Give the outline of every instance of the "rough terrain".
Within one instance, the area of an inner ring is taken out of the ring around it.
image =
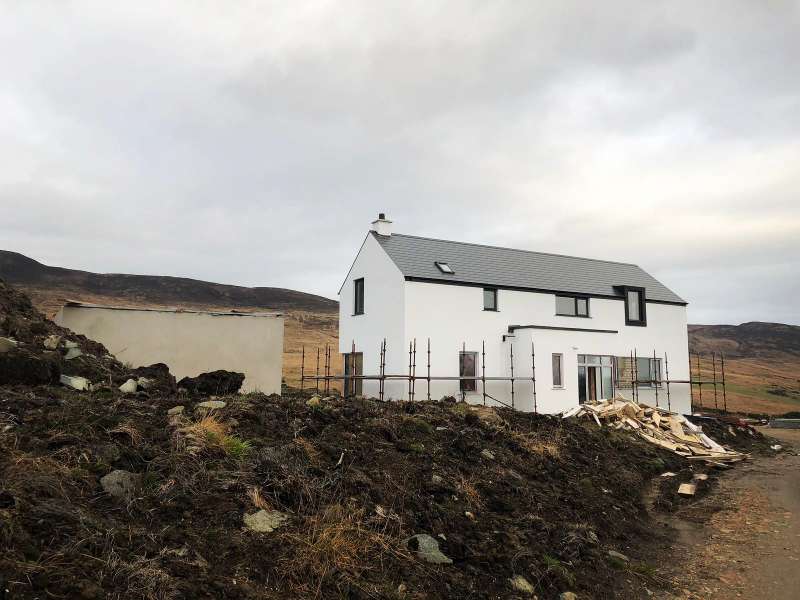
[[[796,449],[800,447],[800,430],[764,429],[773,442],[784,447],[773,455],[758,455],[721,477],[714,493],[662,520],[664,526],[678,528],[679,538],[663,550],[663,555],[675,557],[658,571],[658,576],[668,580],[673,591],[659,594],[660,598],[691,598],[713,600],[769,598],[773,600],[795,600],[800,589],[800,456]]]
[[[680,511],[694,502],[675,494],[676,486],[706,469],[624,431],[599,428],[591,422],[469,406],[455,401],[384,403],[368,399],[324,398],[287,388],[283,396],[209,394],[237,382],[224,372],[177,386],[163,364],[132,371],[106,354],[103,346],[51,324],[23,295],[0,282],[0,335],[19,341],[5,356],[7,365],[43,361],[59,372],[81,373],[97,384],[88,392],[56,385],[54,379],[24,379],[0,368],[0,579],[12,598],[164,599],[193,598],[555,598],[572,591],[580,598],[642,597],[672,585],[653,568],[654,513]],[[733,426],[711,421],[708,432],[745,450],[763,452],[765,441],[755,434],[742,437]],[[155,383],[127,394],[118,387],[134,374]],[[712,497],[719,474],[713,472],[698,488],[697,498]],[[668,528],[654,537],[664,545],[673,539]],[[676,473],[671,480],[659,477],[665,470]],[[82,355],[66,358],[77,347]]]

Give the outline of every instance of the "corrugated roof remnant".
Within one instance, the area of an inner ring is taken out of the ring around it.
[[[147,307],[127,306],[105,305],[96,304],[67,299],[64,303],[65,307],[95,308],[100,309],[159,312],[174,313],[204,314],[214,316],[237,316],[260,317],[270,317],[274,318],[283,316],[282,312],[251,312],[231,310],[232,311],[222,311],[202,310],[186,309],[175,307]]]

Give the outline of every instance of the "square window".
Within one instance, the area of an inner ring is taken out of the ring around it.
[[[493,311],[497,311],[497,290],[492,288],[484,288],[483,290],[484,310]]]
[[[564,316],[576,316],[576,305],[574,297],[562,296],[556,296],[556,314]]]

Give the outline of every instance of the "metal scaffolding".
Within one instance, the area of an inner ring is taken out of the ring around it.
[[[535,344],[531,341],[531,376],[515,376],[514,344],[509,344],[509,376],[486,376],[486,352],[485,341],[481,341],[480,360],[480,371],[475,364],[474,375],[443,376],[431,374],[431,339],[426,340],[426,370],[424,375],[417,375],[417,338],[410,340],[408,348],[408,365],[406,373],[386,373],[387,342],[384,337],[379,348],[378,375],[358,374],[355,359],[357,352],[355,341],[351,344],[351,358],[340,374],[332,372],[332,351],[330,345],[326,345],[324,350],[316,349],[316,369],[313,375],[307,373],[305,346],[301,352],[301,364],[300,385],[303,390],[307,382],[313,382],[316,392],[330,393],[332,383],[341,382],[344,396],[355,396],[357,382],[377,381],[379,399],[384,401],[386,394],[385,381],[407,381],[407,401],[416,400],[416,382],[421,379],[426,385],[426,399],[431,400],[431,382],[441,381],[475,382],[473,391],[477,392],[477,386],[480,381],[483,404],[489,399],[515,410],[517,402],[516,381],[531,381],[533,412],[538,413]],[[619,391],[624,387],[629,387],[632,399],[639,403],[641,387],[653,390],[656,408],[662,402],[660,391],[663,386],[666,397],[666,408],[671,411],[671,386],[682,384],[690,386],[690,407],[694,412],[696,386],[699,408],[703,408],[703,386],[712,386],[714,390],[714,408],[720,410],[718,387],[721,387],[722,411],[727,412],[726,378],[724,356],[719,354],[721,372],[717,370],[717,353],[711,353],[712,379],[703,379],[699,353],[689,354],[689,379],[670,379],[669,360],[665,352],[663,358],[665,377],[661,376],[660,359],[655,349],[651,359],[654,365],[659,365],[656,378],[640,379],[638,349],[634,348],[629,357],[612,357],[612,378],[614,391]],[[510,404],[487,393],[487,382],[508,382],[510,389]],[[466,386],[460,385],[461,400],[465,400],[467,392]],[[462,342],[460,353],[466,355],[466,343]],[[629,369],[622,368],[624,360],[630,360]],[[695,357],[696,373],[692,369],[692,357]],[[624,372],[629,372],[630,378],[623,377]]]

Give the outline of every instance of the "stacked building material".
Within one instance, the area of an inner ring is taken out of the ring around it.
[[[604,400],[585,403],[565,413],[563,418],[582,417],[593,420],[597,425],[633,431],[644,440],[670,450],[690,461],[704,461],[710,464],[720,466],[743,460],[748,455],[725,448],[704,434],[701,427],[692,423],[681,415],[664,409],[646,406],[620,397],[610,400]]]

